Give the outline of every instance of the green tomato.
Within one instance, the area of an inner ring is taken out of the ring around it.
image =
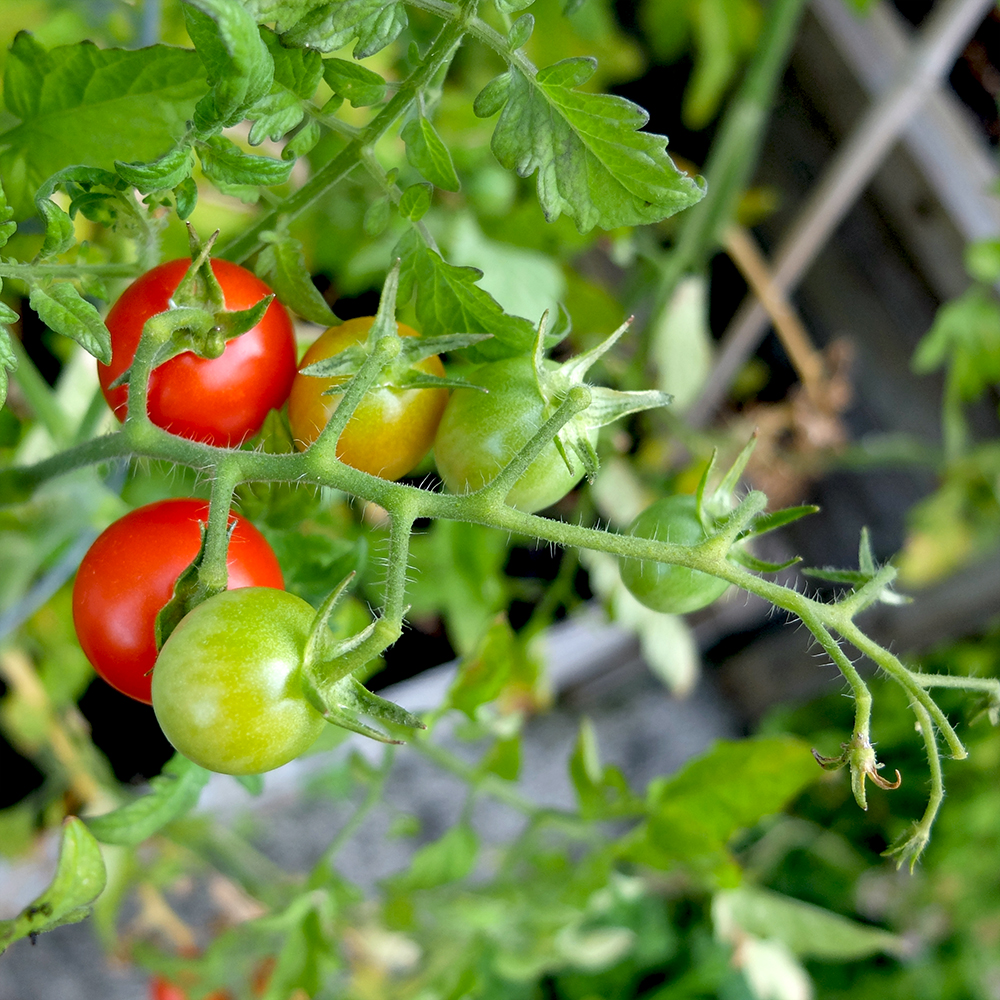
[[[454,493],[472,492],[489,483],[531,438],[552,412],[538,388],[531,359],[518,357],[485,364],[470,375],[467,381],[488,391],[460,387],[454,391],[445,409],[434,442],[435,463],[447,489]],[[548,442],[505,497],[508,504],[528,513],[548,507],[566,495],[580,480],[585,472],[582,462],[570,452],[575,471],[570,471],[554,443]],[[592,443],[596,444],[597,429],[588,430]]]
[[[707,606],[720,597],[729,586],[728,582],[700,571],[660,562],[630,558],[618,558],[621,578],[626,587],[642,604],[656,611],[679,614],[695,611]],[[673,495],[657,501],[637,516],[629,527],[628,534],[693,547],[705,540],[707,536],[698,517],[696,496],[688,495]]]
[[[210,770],[232,774],[254,774],[271,770],[297,757],[313,743],[327,723],[304,696],[301,674],[302,658],[316,611],[306,602],[282,590],[252,587],[223,592],[202,603],[185,616],[162,647],[153,670],[152,701],[157,720],[170,743],[189,759]]]

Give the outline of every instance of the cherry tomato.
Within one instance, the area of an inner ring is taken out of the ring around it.
[[[489,483],[529,440],[549,416],[553,407],[547,405],[538,388],[531,359],[520,357],[487,363],[467,377],[469,382],[487,389],[458,388],[451,395],[442,417],[434,443],[435,462],[447,488],[454,493],[472,492]],[[526,512],[534,512],[557,502],[580,481],[584,472],[582,462],[570,451],[575,471],[570,472],[555,444],[549,442],[517,481],[506,497],[506,503]],[[596,429],[591,432],[592,443],[596,443]]]
[[[153,707],[162,730],[171,744],[185,756],[210,770],[232,774],[253,774],[271,770],[297,757],[313,743],[326,722],[306,699],[302,689],[300,667],[315,611],[307,602],[286,592],[262,587],[222,592],[199,605],[183,618],[161,649],[152,681]]]
[[[448,390],[443,388],[405,389],[376,385],[364,396],[341,435],[337,445],[336,456],[348,465],[388,480],[395,480],[411,471],[428,452],[448,398]],[[314,442],[339,404],[341,395],[323,395],[324,390],[345,381],[344,377],[321,378],[296,374],[288,402],[288,417],[296,445],[303,450]],[[375,317],[359,317],[327,329],[303,356],[299,369],[332,356],[350,346],[366,339]],[[444,368],[438,356],[433,355],[416,363],[413,367],[430,375],[443,376]],[[418,336],[415,330],[403,324],[397,324],[400,336]]]
[[[628,558],[619,558],[619,569],[623,583],[642,604],[657,611],[679,614],[693,611],[706,607],[722,595],[729,585],[726,581],[703,572],[671,564]],[[627,532],[636,536],[689,546],[697,545],[707,537],[697,513],[697,501],[693,495],[674,495],[658,500],[636,517]]]
[[[151,702],[151,673],[156,659],[154,627],[157,614],[172,596],[176,579],[197,555],[201,537],[200,524],[208,520],[208,504],[203,500],[182,498],[162,501],[138,508],[109,526],[95,541],[80,564],[73,590],[73,620],[83,650],[101,677],[121,692],[147,704]],[[228,588],[256,586],[283,589],[282,571],[269,544],[253,525],[237,515],[231,514],[232,533],[228,553]]]
[[[269,410],[283,406],[295,375],[296,351],[293,328],[284,307],[274,299],[257,326],[228,342],[222,356],[208,360],[188,351],[169,360],[152,371],[148,395],[148,412],[153,423],[181,436],[221,447],[235,446],[259,430]],[[171,297],[190,265],[189,259],[176,259],[152,269],[127,288],[109,312],[105,322],[111,334],[112,360],[110,365],[97,364],[103,394],[118,418],[124,422],[127,411],[128,386],[108,387],[131,364],[146,319],[168,308]],[[213,259],[210,264],[223,290],[226,307],[233,310],[250,308],[272,291],[252,273],[226,260]]]
[[[159,976],[154,976],[150,979],[149,990],[150,1000],[189,1000],[189,994],[181,987]],[[215,990],[206,996],[203,1000],[232,1000],[231,995],[224,990]]]

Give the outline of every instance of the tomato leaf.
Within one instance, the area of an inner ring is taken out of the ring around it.
[[[538,170],[537,193],[546,218],[552,222],[564,212],[572,217],[582,233],[598,226],[604,229],[657,222],[701,200],[705,188],[676,168],[666,152],[666,138],[638,131],[649,119],[645,111],[621,97],[577,91],[595,72],[596,60],[571,57],[530,75],[512,63],[505,83],[493,82],[488,97],[482,92],[476,102],[476,113],[484,115],[500,103],[501,92],[506,98],[490,145],[501,164],[526,178]]]
[[[0,135],[0,168],[16,218],[25,218],[33,212],[32,193],[49,177],[73,162],[110,169],[116,160],[147,163],[166,153],[184,133],[197,99],[205,90],[205,76],[196,52],[162,44],[136,50],[100,49],[88,41],[47,50],[27,32],[20,32],[9,51],[4,76],[4,99],[8,109],[21,123]]]
[[[97,841],[79,818],[70,815],[64,822],[59,857],[54,877],[45,891],[13,919],[0,921],[0,954],[14,941],[84,919],[89,913],[89,906],[104,889],[107,877],[103,858]]]
[[[280,301],[307,320],[327,327],[340,324],[338,320],[312,281],[305,263],[301,242],[286,232],[267,231],[260,235],[265,245],[258,257],[255,272],[274,289]]]
[[[401,136],[406,146],[406,156],[409,163],[434,185],[443,190],[457,192],[461,187],[450,152],[430,121],[421,114],[407,122],[401,131]]]
[[[175,188],[191,176],[193,161],[191,148],[185,142],[151,163],[126,163],[116,160],[115,167],[118,174],[128,183],[144,194],[156,191]]]
[[[475,268],[450,265],[436,252],[422,245],[415,234],[407,234],[393,252],[403,260],[400,275],[400,301],[405,303],[414,287],[417,295],[416,312],[423,333],[427,336],[437,336],[456,332],[491,333],[493,338],[471,348],[468,356],[471,361],[495,360],[524,353],[535,340],[535,327],[526,319],[506,314],[494,298],[476,285],[483,273]]]
[[[709,750],[686,764],[676,775],[651,781],[647,794],[648,819],[622,840],[622,857],[665,870],[682,864],[718,883],[733,883],[741,877],[726,848],[738,831],[749,828],[768,815],[777,812],[817,778],[818,770],[806,744],[790,736],[732,741],[718,741]]]
[[[7,315],[14,313],[4,304],[0,302],[0,407],[6,400],[8,385],[8,371],[12,372],[17,369],[17,359],[14,353],[10,335],[4,324],[8,324],[17,320],[17,315],[13,314],[13,320]]]
[[[32,307],[46,325],[55,332],[69,337],[77,342],[90,354],[105,364],[110,363],[111,357],[110,335],[95,307],[82,298],[71,282],[59,282],[51,284],[33,284],[30,289],[29,301]]]
[[[262,26],[259,33],[273,60],[274,74],[270,88],[246,113],[246,117],[253,122],[249,135],[250,145],[257,145],[266,138],[276,141],[298,125],[304,116],[303,102],[313,98],[323,73],[323,62],[318,52],[307,49],[290,49],[283,46],[274,31]]]
[[[12,219],[14,213],[8,202],[2,183],[0,183],[0,248],[4,247],[11,236],[16,232],[17,226]]]
[[[755,886],[745,885],[717,893],[712,901],[712,915],[717,934],[725,940],[734,940],[746,934],[780,940],[797,955],[823,961],[842,962],[855,961],[880,953],[898,955],[906,951],[907,943],[903,938],[874,926],[862,924],[815,905]]]
[[[259,197],[258,186],[272,186],[286,182],[294,164],[290,161],[284,161],[269,157],[243,153],[231,140],[221,136],[214,136],[196,145],[205,176],[223,193],[232,194],[246,201],[256,201]]]
[[[374,54],[395,40],[408,23],[404,4],[395,0],[336,0],[320,5],[298,21],[284,36],[287,44],[317,49],[322,52],[332,52],[349,44],[352,40],[357,39],[353,52],[354,59],[362,59]]]
[[[248,110],[270,90],[274,76],[274,62],[258,30],[256,22],[237,0],[188,0],[183,6],[185,26],[205,67],[211,90],[197,104],[194,110],[194,125],[204,137],[212,136],[223,128],[237,124],[244,118]]]
[[[177,214],[183,220],[187,219],[193,211],[197,203],[197,186],[192,177],[188,177],[174,188]]]
[[[91,833],[99,840],[105,843],[126,846],[135,846],[162,829],[165,825],[189,811],[197,802],[202,789],[208,782],[211,772],[195,764],[178,752],[168,761],[160,775],[152,779],[150,792],[115,810],[86,820]]]
[[[353,107],[367,106],[380,103],[385,99],[386,83],[383,77],[371,70],[354,62],[337,58],[331,58],[323,61],[323,78],[334,93],[349,101]]]
[[[453,826],[439,839],[423,846],[414,855],[410,869],[392,880],[393,889],[401,890],[411,890],[428,889],[462,880],[474,871],[479,852],[479,839],[474,830],[466,823],[461,822]]]
[[[45,237],[38,256],[42,259],[46,259],[64,252],[75,243],[75,234],[73,222],[69,215],[54,202],[46,198],[40,200],[36,203],[40,213],[45,222]]]
[[[529,13],[523,15],[516,20],[508,32],[507,37],[507,43],[512,51],[524,46],[531,36],[535,25],[535,21],[534,16]]]
[[[430,184],[422,183],[417,183],[407,187],[403,192],[398,205],[399,214],[405,218],[415,222],[420,220],[430,208],[433,190]]]
[[[625,777],[618,768],[610,765],[601,766],[595,731],[589,719],[584,718],[581,722],[576,743],[569,762],[569,773],[576,791],[581,815],[586,819],[607,819],[642,814],[644,804],[632,792]]]

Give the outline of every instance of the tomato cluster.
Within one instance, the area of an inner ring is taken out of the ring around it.
[[[247,520],[231,513],[227,557],[228,589],[189,610],[157,651],[156,616],[173,597],[176,581],[197,557],[208,516],[207,502],[183,498],[158,502],[132,511],[101,533],[81,563],[73,591],[73,616],[82,648],[101,677],[124,694],[152,705],[166,736],[184,755],[210,769],[237,774],[260,773],[302,754],[323,728],[323,718],[306,695],[302,669],[316,613],[308,603],[284,591],[281,569],[267,541]],[[485,487],[531,440],[606,346],[562,367],[544,360],[540,338],[534,355],[484,363],[450,396],[438,350],[468,345],[466,336],[441,343],[408,344],[362,398],[336,441],[336,457],[356,469],[394,481],[412,471],[432,447],[446,489],[463,494]],[[303,450],[314,445],[343,398],[337,391],[374,348],[374,317],[357,318],[323,332],[296,367],[292,325],[283,307],[274,299],[253,328],[201,356],[186,350],[152,369],[146,407],[152,422],[173,433],[216,446],[234,447],[259,430],[269,410],[288,404],[288,418],[295,445]],[[130,368],[147,320],[176,308],[194,283],[189,260],[175,260],[150,270],[127,289],[107,314],[113,360],[98,371],[107,402],[122,420],[128,413],[128,384],[112,386]],[[503,499],[526,512],[556,503],[580,480],[594,452],[598,424],[575,416],[543,446]],[[724,582],[680,567],[622,560],[622,578],[641,601],[661,611],[687,611],[711,601],[724,589]],[[687,498],[668,498],[639,517],[630,532],[694,545],[705,536]],[[229,262],[212,260],[215,318],[223,296],[225,310],[249,310],[271,292],[256,276]],[[602,422],[659,402],[626,398],[643,396],[602,391]],[[417,338],[417,332],[398,323],[400,337]]]

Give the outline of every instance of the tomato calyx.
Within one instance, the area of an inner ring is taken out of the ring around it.
[[[302,368],[300,373],[311,377],[344,379],[324,390],[323,395],[340,395],[346,393],[353,378],[360,374],[365,364],[375,353],[380,342],[386,339],[398,341],[398,352],[391,353],[369,385],[399,389],[468,387],[470,383],[459,377],[434,375],[414,368],[415,364],[434,355],[463,349],[491,338],[491,334],[456,334],[433,337],[400,337],[395,316],[395,304],[398,285],[400,263],[397,259],[384,284],[378,311],[365,341],[349,345],[337,354]]]
[[[170,299],[168,309],[151,317],[143,325],[142,340],[150,341],[149,360],[143,358],[142,367],[151,371],[180,354],[189,352],[210,360],[218,358],[223,354],[227,342],[251,330],[260,323],[275,296],[266,295],[250,308],[231,310],[226,308],[223,290],[210,264],[210,252],[219,234],[218,230],[202,245],[188,223],[192,262]],[[112,389],[129,383],[141,355],[138,349],[133,363],[107,386]]]
[[[822,756],[814,747],[812,753],[818,764],[825,770],[837,770],[846,765],[850,766],[852,790],[855,800],[861,809],[867,810],[866,791],[865,780],[869,779],[882,790],[895,790],[901,786],[901,776],[899,770],[895,769],[896,781],[890,781],[879,774],[885,765],[877,761],[875,751],[867,736],[856,734],[849,743],[842,745],[842,753],[835,757]]]
[[[577,385],[589,388],[590,399],[586,408],[572,416],[558,431],[552,439],[569,472],[575,473],[572,455],[576,455],[582,463],[588,480],[592,481],[598,471],[599,463],[594,443],[594,431],[626,415],[648,409],[668,405],[673,397],[658,391],[620,391],[601,386],[586,385],[584,378],[592,366],[619,340],[632,323],[632,316],[597,346],[554,367],[545,357],[549,314],[544,314],[539,325],[532,361],[537,390],[551,414]]]
[[[401,627],[384,617],[376,619],[358,633],[340,640],[335,640],[328,623],[355,575],[353,571],[334,589],[317,612],[305,647],[301,672],[303,693],[312,706],[330,723],[383,743],[398,744],[403,742],[361,720],[364,716],[389,728],[425,729],[425,725],[419,718],[401,707],[372,693],[354,676],[354,672],[392,643],[401,634]]]
[[[206,551],[207,533],[205,523],[200,523],[200,543],[198,552],[193,560],[180,574],[175,582],[172,596],[156,615],[154,626],[155,641],[157,650],[161,648],[180,621],[195,607],[214,595],[223,591],[225,587],[207,587],[203,581],[201,570]],[[226,552],[237,522],[232,519],[228,524],[226,532],[227,538]]]

